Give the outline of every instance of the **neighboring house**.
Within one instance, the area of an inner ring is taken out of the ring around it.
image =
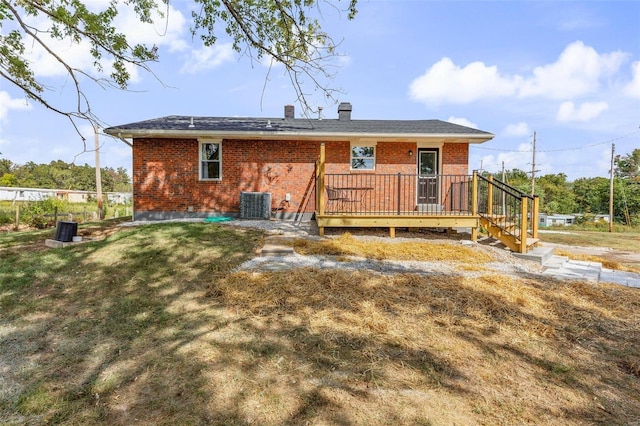
[[[609,214],[598,214],[594,216],[593,221],[596,222],[602,222],[609,223],[610,219],[610,218]]]
[[[472,206],[472,177],[468,168],[469,144],[481,144],[495,137],[491,133],[439,120],[353,120],[351,103],[341,103],[338,108],[338,119],[295,118],[294,107],[287,104],[282,118],[204,117],[170,116],[106,128],[105,133],[124,139],[132,139],[133,155],[134,220],[145,220],[215,216],[254,217],[306,220],[316,217],[321,234],[327,226],[371,226],[394,227],[479,227],[479,218]]]
[[[26,202],[24,201],[38,201],[53,197],[68,201],[72,203],[83,203],[96,198],[97,196],[96,192],[75,190],[48,189],[38,188],[4,187],[0,187],[0,200],[17,202],[16,201]],[[132,193],[112,192],[105,192],[104,195],[110,203],[117,204],[123,204],[131,201]]]
[[[38,201],[55,196],[55,190],[51,190],[32,188],[6,187],[0,187],[0,200],[5,201]]]
[[[575,224],[576,219],[576,215],[560,215],[558,214],[554,215],[550,215],[543,213],[539,213],[539,225],[544,227],[555,226],[570,226]]]

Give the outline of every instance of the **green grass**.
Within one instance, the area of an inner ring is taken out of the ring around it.
[[[44,240],[52,231],[0,234],[0,424],[128,425],[133,424],[294,425],[317,424],[632,424],[640,419],[640,365],[637,290],[618,286],[558,282],[526,276],[516,277],[483,274],[469,278],[456,274],[384,276],[367,271],[305,269],[259,273],[234,270],[252,256],[265,239],[261,232],[217,224],[173,223],[118,229],[105,224],[90,224],[79,229],[103,239],[59,249],[45,249]]]

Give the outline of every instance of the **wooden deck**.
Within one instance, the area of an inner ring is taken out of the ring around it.
[[[404,216],[402,215],[366,215],[358,214],[354,215],[344,214],[327,214],[323,215],[317,214],[316,219],[319,229],[320,236],[324,235],[324,229],[327,227],[374,227],[389,228],[390,236],[395,237],[395,228],[470,228],[473,230],[479,226],[479,216],[470,214],[448,215],[419,215],[413,214]]]
[[[438,175],[355,173],[325,174],[325,147],[322,143],[316,174],[316,206],[315,215],[320,235],[324,236],[325,228],[332,227],[340,228],[371,227],[389,228],[390,237],[395,237],[395,228],[471,228],[471,241],[477,241],[479,227],[483,226],[492,237],[499,239],[513,251],[525,253],[537,243],[538,198],[530,196],[500,181],[482,177],[475,172],[471,175]]]

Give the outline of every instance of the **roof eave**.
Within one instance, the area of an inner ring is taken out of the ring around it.
[[[488,133],[477,134],[435,133],[370,133],[348,132],[339,133],[329,132],[316,132],[266,131],[219,131],[190,129],[186,130],[129,129],[110,128],[104,130],[107,134],[121,138],[188,138],[192,139],[199,138],[241,139],[254,139],[275,140],[283,138],[295,138],[305,140],[343,140],[364,139],[387,140],[425,140],[442,139],[473,143],[482,143],[493,139],[495,135]]]

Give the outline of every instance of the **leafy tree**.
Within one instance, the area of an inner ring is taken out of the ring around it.
[[[615,163],[615,174],[620,177],[624,179],[629,179],[635,181],[640,182],[640,149],[634,149],[631,153],[623,156],[619,155],[616,156],[614,161]]]
[[[609,196],[609,179],[598,177],[593,178],[582,178],[578,179],[573,182],[573,190],[577,207],[580,212],[596,214],[603,214],[608,212]]]
[[[11,160],[5,159],[0,159],[0,176],[5,174],[10,173],[13,171],[14,165]]]
[[[0,186],[10,187],[15,186],[16,186],[16,176],[13,174],[9,173],[5,173],[0,176]]]
[[[37,164],[33,162],[29,162],[24,165],[12,165],[13,173],[6,173],[0,177],[0,186],[13,186],[56,189],[65,189],[91,191],[96,191],[96,183],[95,168],[87,164],[79,166],[58,160],[45,164]],[[120,167],[116,170],[108,167],[101,169],[103,183],[102,187],[105,192],[130,192],[132,188],[130,179],[125,169]]]
[[[511,186],[520,190],[525,193],[530,193],[530,179],[526,172],[519,169],[505,170],[505,176],[504,181]],[[493,173],[494,178],[502,181],[502,173],[496,172],[498,173]]]
[[[544,203],[541,203],[541,210],[550,214],[558,213],[563,214],[569,214],[575,212],[577,206],[575,200],[575,195],[572,190],[570,184],[567,180],[567,176],[563,173],[557,174],[549,174],[539,177],[536,182],[536,192],[540,193]]]
[[[126,89],[131,76],[129,70],[131,66],[151,72],[150,63],[160,60],[157,46],[130,43],[125,34],[116,27],[116,18],[127,8],[131,8],[141,23],[151,23],[157,17],[168,19],[164,14],[170,0],[112,0],[99,11],[87,0],[0,0],[0,77],[21,89],[28,98],[68,118],[77,129],[77,119],[85,119],[97,122],[83,88],[87,81],[106,87]],[[232,40],[234,49],[238,52],[257,59],[265,57],[282,64],[288,72],[299,99],[306,105],[305,94],[302,89],[302,77],[307,77],[317,87],[330,96],[333,91],[324,85],[323,81],[331,77],[327,65],[335,53],[336,45],[313,16],[323,3],[318,0],[192,0],[192,30],[193,37],[199,37],[207,47],[214,45],[222,29]],[[53,102],[53,98],[46,95],[44,82],[37,76],[28,60],[24,56],[27,46],[39,48],[63,67],[76,92],[75,106],[71,110]],[[93,62],[93,69],[81,69],[66,61],[53,47],[55,41],[64,41],[74,45],[88,43]],[[349,20],[355,17],[357,0],[345,0]]]

